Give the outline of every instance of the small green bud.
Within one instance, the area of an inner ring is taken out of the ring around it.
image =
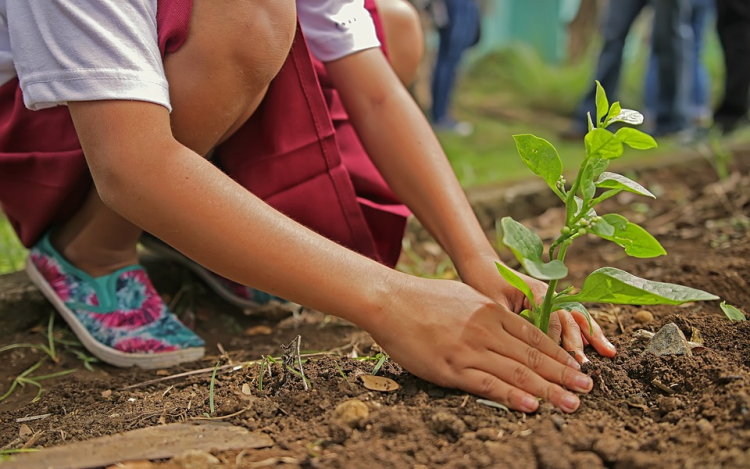
[[[564,226],[561,230],[561,234],[564,235],[568,235],[571,233],[571,229],[567,226]]]
[[[588,234],[587,233],[588,231],[584,228],[582,228],[578,230],[578,233],[582,235]]]
[[[584,218],[585,219],[581,219],[579,223],[581,226],[586,227],[590,225],[590,223],[588,219]]]

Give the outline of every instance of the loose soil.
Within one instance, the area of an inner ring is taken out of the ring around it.
[[[275,444],[269,449],[215,453],[225,467],[416,468],[434,467],[461,468],[487,467],[528,469],[609,468],[750,468],[750,322],[730,322],[722,315],[717,302],[689,304],[682,307],[647,307],[654,317],[652,322],[642,308],[592,304],[591,310],[620,351],[614,360],[599,358],[593,350],[586,351],[592,362],[584,368],[595,378],[595,390],[583,396],[580,411],[567,416],[545,404],[532,416],[488,407],[465,393],[433,386],[386,361],[380,374],[396,381],[402,388],[392,393],[365,390],[358,376],[372,371],[376,361],[357,361],[350,355],[374,356],[379,350],[368,335],[341,321],[308,311],[296,315],[280,310],[246,315],[214,299],[194,278],[173,265],[151,263],[159,289],[209,342],[210,355],[200,363],[168,370],[144,371],[96,365],[88,372],[71,352],[63,351],[58,364],[45,364],[36,374],[78,368],[74,374],[44,382],[44,394],[34,403],[36,389],[28,385],[0,404],[0,448],[49,447],[148,426],[204,418],[210,411],[209,392],[211,373],[172,379],[131,389],[127,386],[221,363],[242,363],[266,355],[281,355],[280,346],[301,335],[306,351],[332,351],[309,359],[304,369],[313,389],[304,392],[300,378],[275,365],[265,372],[260,391],[260,363],[232,372],[220,371],[215,378],[215,418],[270,435]],[[635,177],[660,197],[654,203],[626,194],[608,202],[599,213],[618,210],[656,234],[670,255],[650,260],[627,259],[620,248],[595,238],[587,238],[570,252],[571,283],[579,285],[588,272],[607,264],[643,277],[688,285],[715,293],[730,303],[750,312],[750,153],[735,161],[735,171],[729,180],[718,184],[712,169],[703,159],[665,168],[639,171]],[[642,354],[645,344],[634,332],[640,329],[655,331],[668,322],[675,322],[689,338],[702,337],[705,348],[691,356],[656,357]],[[403,263],[405,269],[438,269],[437,276],[451,276],[445,257],[418,227],[408,233],[411,248]],[[3,352],[0,391],[7,389],[12,379],[43,356],[30,348]],[[555,234],[563,211],[553,208],[524,223],[538,230],[549,241]],[[2,336],[0,346],[24,342],[45,343],[46,320],[37,327]],[[365,403],[368,412],[348,425],[333,416],[338,405],[352,398]],[[34,296],[16,304],[33,304],[46,316],[51,309]],[[50,416],[21,424],[16,419],[45,414]],[[56,337],[68,336],[65,328],[59,324]]]

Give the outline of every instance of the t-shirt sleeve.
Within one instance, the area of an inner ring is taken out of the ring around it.
[[[156,0],[7,0],[7,17],[12,55],[26,106],[30,109],[36,110],[63,104],[72,101],[85,101],[114,99],[147,101],[162,105],[171,110],[168,86],[158,45],[156,26]]]
[[[301,26],[309,47],[314,56],[324,62],[332,61],[362,50],[380,46],[372,18],[364,5],[364,0],[297,0],[297,11]]]

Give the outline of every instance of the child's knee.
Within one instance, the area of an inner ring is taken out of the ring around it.
[[[230,2],[236,9],[232,14],[236,16],[229,24],[230,28],[224,32],[227,36],[223,42],[231,44],[230,62],[242,69],[251,80],[256,80],[266,85],[275,77],[288,56],[296,29],[296,9],[294,0],[245,0],[241,2]]]
[[[418,12],[407,0],[376,0],[377,9],[383,23],[386,46],[388,50],[392,66],[401,80],[407,85],[413,80],[424,52],[424,40],[421,22]]]

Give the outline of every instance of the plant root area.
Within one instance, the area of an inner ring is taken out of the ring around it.
[[[0,446],[3,450],[52,447],[151,426],[208,418],[268,435],[274,444],[265,449],[214,451],[203,467],[368,468],[502,468],[531,469],[750,468],[750,322],[730,322],[715,302],[646,307],[588,305],[620,353],[612,360],[601,358],[589,346],[586,352],[591,361],[583,369],[594,377],[595,386],[575,414],[566,415],[544,403],[536,414],[527,415],[488,406],[463,392],[438,387],[411,375],[389,360],[382,363],[377,375],[393,379],[401,388],[388,392],[366,389],[360,376],[372,373],[380,350],[370,336],[347,323],[308,310],[291,313],[280,308],[246,314],[217,300],[195,279],[175,265],[151,262],[157,286],[178,313],[208,339],[208,356],[200,362],[166,370],[118,369],[95,362],[88,371],[72,347],[59,343],[58,364],[48,358],[31,377],[76,368],[72,374],[42,381],[42,397],[32,402],[39,389],[26,383],[0,404]],[[569,252],[570,283],[579,286],[588,273],[603,265],[613,266],[650,279],[687,285],[717,294],[729,303],[750,313],[750,154],[737,156],[730,179],[719,183],[709,163],[700,159],[660,168],[648,168],[625,173],[658,195],[656,202],[623,193],[607,202],[598,213],[619,212],[650,230],[670,254],[656,259],[628,259],[617,245],[588,236]],[[657,356],[642,353],[647,343],[639,329],[654,332],[670,321],[676,323],[690,341],[702,343],[690,356]],[[406,235],[410,251],[403,264],[412,271],[444,265],[445,255],[415,227]],[[13,379],[45,356],[37,349],[17,348],[0,355],[0,394],[9,388]],[[282,346],[291,342],[301,335],[305,374],[311,387],[305,391],[302,379],[279,364],[257,362],[261,356],[283,356]],[[44,344],[50,307],[40,300],[35,308],[41,309],[37,326],[1,335],[0,346],[27,343]],[[549,242],[557,235],[564,212],[562,207],[540,208],[539,215],[522,221]],[[187,468],[192,466],[182,458],[139,463],[139,467]],[[53,336],[65,342],[71,335],[59,320]],[[199,369],[209,370],[186,376],[174,375]],[[515,265],[508,252],[501,252],[506,262]],[[212,381],[214,364],[221,364]]]

